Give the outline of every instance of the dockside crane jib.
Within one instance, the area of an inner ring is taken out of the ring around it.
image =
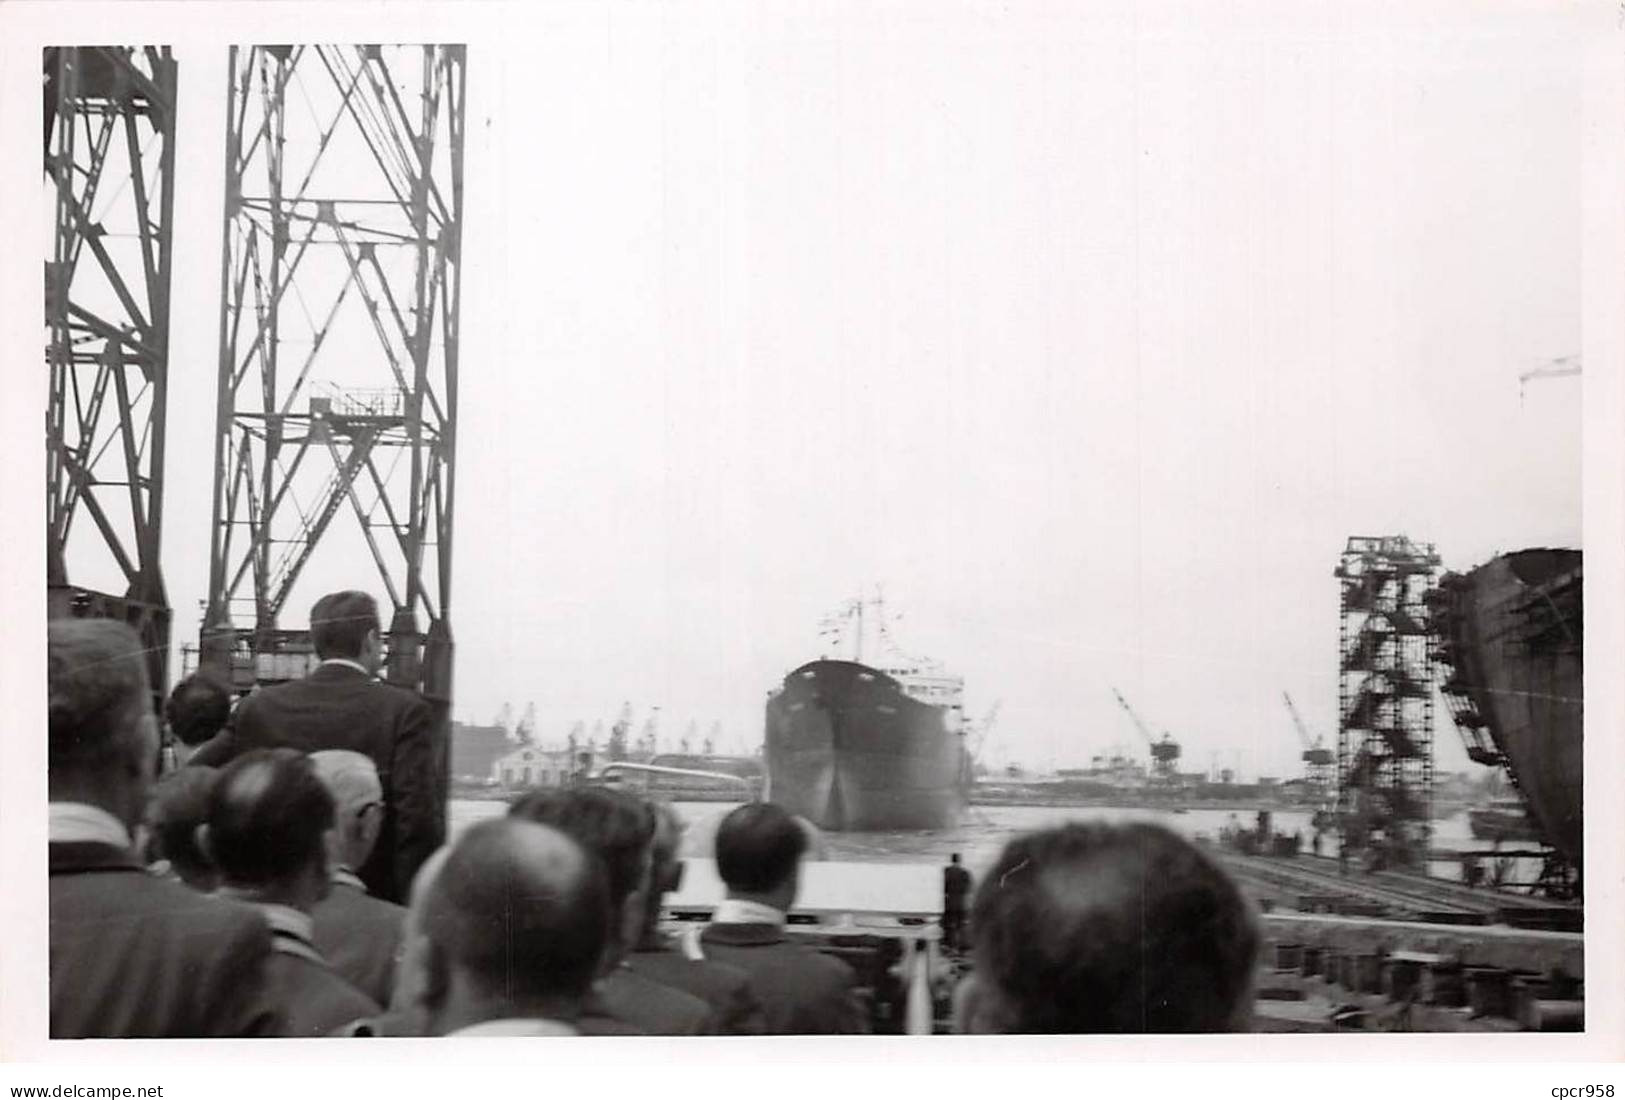
[[[990,733],[996,722],[1002,707],[1002,697],[993,703],[981,719],[970,724],[965,746],[965,751],[971,768],[985,767],[984,754]]]
[[[1289,694],[1283,690],[1283,698],[1303,748],[1301,759],[1306,764],[1306,776],[1311,786],[1322,791],[1330,785],[1332,769],[1335,765],[1335,753],[1324,746],[1322,739],[1309,732]]]
[[[1160,739],[1154,737],[1150,730],[1120,692],[1114,686],[1111,691],[1119,704],[1129,716],[1135,727],[1150,747],[1153,775],[1162,780],[1171,781],[1176,778],[1176,766],[1182,752],[1180,744],[1165,731]]]

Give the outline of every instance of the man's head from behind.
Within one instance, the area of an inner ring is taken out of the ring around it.
[[[644,921],[655,819],[649,805],[630,793],[596,786],[577,786],[559,789],[534,789],[510,807],[510,817],[550,826],[574,839],[604,865],[611,909],[610,949],[606,958],[606,966],[618,961],[637,941]]]
[[[402,939],[397,960],[388,1013],[408,1021],[403,1034],[428,1034],[426,1015],[428,1009],[426,993],[430,985],[429,969],[431,950],[426,922],[428,904],[441,870],[453,848],[443,845],[432,853],[419,868],[410,887],[407,910],[402,923]]]
[[[716,868],[731,896],[753,900],[787,911],[793,903],[798,889],[800,864],[808,846],[808,832],[799,820],[774,803],[756,802],[738,807],[723,818],[717,829],[714,843]]]
[[[310,615],[310,630],[312,643],[319,659],[343,659],[355,661],[375,673],[382,663],[381,625],[376,601],[364,591],[345,590],[323,596],[313,605]]]
[[[311,754],[309,759],[317,775],[332,797],[335,805],[335,826],[331,834],[330,854],[335,865],[353,871],[359,869],[372,853],[381,829],[383,814],[383,793],[377,768],[369,756],[350,750],[323,750]]]
[[[236,758],[220,772],[211,795],[206,833],[207,849],[220,871],[224,885],[253,894],[260,900],[307,909],[323,898],[328,890],[327,836],[335,820],[334,802],[308,758],[293,749],[254,750]]]
[[[195,747],[209,740],[225,726],[230,717],[231,695],[228,687],[207,673],[199,672],[180,681],[172,690],[165,704],[165,717],[174,736],[185,746]]]
[[[561,830],[512,817],[481,822],[470,827],[452,847],[413,905],[426,942],[421,1002],[434,1035],[486,1019],[529,1016],[570,1018],[590,989],[605,951],[609,910],[607,882],[599,861]]]
[[[972,908],[976,967],[973,992],[961,1009],[960,1030],[1049,1033],[1217,1032],[1244,1029],[1249,1021],[1258,934],[1252,911],[1230,878],[1198,848],[1163,827],[1150,824],[1076,823],[1014,839],[985,877]]]
[[[153,792],[149,815],[156,855],[168,861],[173,872],[188,885],[203,892],[211,892],[218,884],[218,869],[198,844],[197,831],[206,822],[213,788],[218,778],[218,769],[205,766],[187,766],[170,773],[158,782]]]
[[[131,627],[106,619],[57,619],[48,623],[48,784],[52,801],[79,801],[97,805],[133,828],[142,819],[156,764],[157,739],[141,642]]]

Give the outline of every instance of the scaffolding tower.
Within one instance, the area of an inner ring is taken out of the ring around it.
[[[1335,573],[1341,584],[1339,699],[1340,717],[1337,753],[1337,809],[1343,855],[1367,867],[1425,869],[1431,842],[1431,809],[1433,778],[1433,680],[1427,598],[1441,561],[1434,547],[1401,536],[1349,538]]]
[[[44,272],[46,359],[50,375],[47,420],[47,614],[118,618],[133,626],[143,641],[151,688],[160,699],[167,689],[171,614],[160,564],[169,322],[177,70],[168,47],[63,47],[44,50],[44,174],[54,194],[52,251]]]
[[[443,760],[452,688],[451,569],[463,191],[465,47],[456,45],[233,47],[230,52],[210,586],[199,646],[200,662],[239,688],[301,676],[314,661],[307,628],[284,629],[281,619],[295,593],[367,587],[363,562],[371,561],[384,594],[385,679],[421,691],[436,713]]]

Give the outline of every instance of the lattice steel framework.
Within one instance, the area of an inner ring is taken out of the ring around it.
[[[230,54],[214,507],[209,598],[200,640],[201,662],[245,686],[303,672],[309,632],[279,624],[301,579],[320,569],[323,588],[367,587],[355,569],[370,556],[387,599],[387,680],[421,690],[438,712],[443,737],[452,690],[451,567],[463,187],[465,47],[453,45],[387,46],[234,46]],[[334,524],[342,512],[356,525]]]
[[[46,417],[48,613],[121,618],[136,628],[147,650],[152,688],[160,697],[167,688],[170,612],[160,562],[169,324],[177,69],[167,47],[63,47],[44,50],[44,173],[54,193],[52,253],[45,266],[46,359],[51,379]]]
[[[1432,544],[1415,543],[1401,535],[1380,538],[1350,537],[1335,573],[1341,584],[1340,651],[1340,717],[1337,753],[1338,815],[1344,854],[1369,866],[1425,868],[1431,844],[1431,806],[1433,779],[1433,665],[1426,599],[1441,561]]]

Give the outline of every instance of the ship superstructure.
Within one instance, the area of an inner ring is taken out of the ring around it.
[[[893,679],[904,693],[914,700],[944,710],[943,720],[950,733],[959,734],[964,731],[964,679],[947,672],[940,662],[906,653],[893,638],[883,596],[879,593],[872,599],[854,598],[822,622],[820,636],[826,643],[825,660],[845,659],[864,665]]]

